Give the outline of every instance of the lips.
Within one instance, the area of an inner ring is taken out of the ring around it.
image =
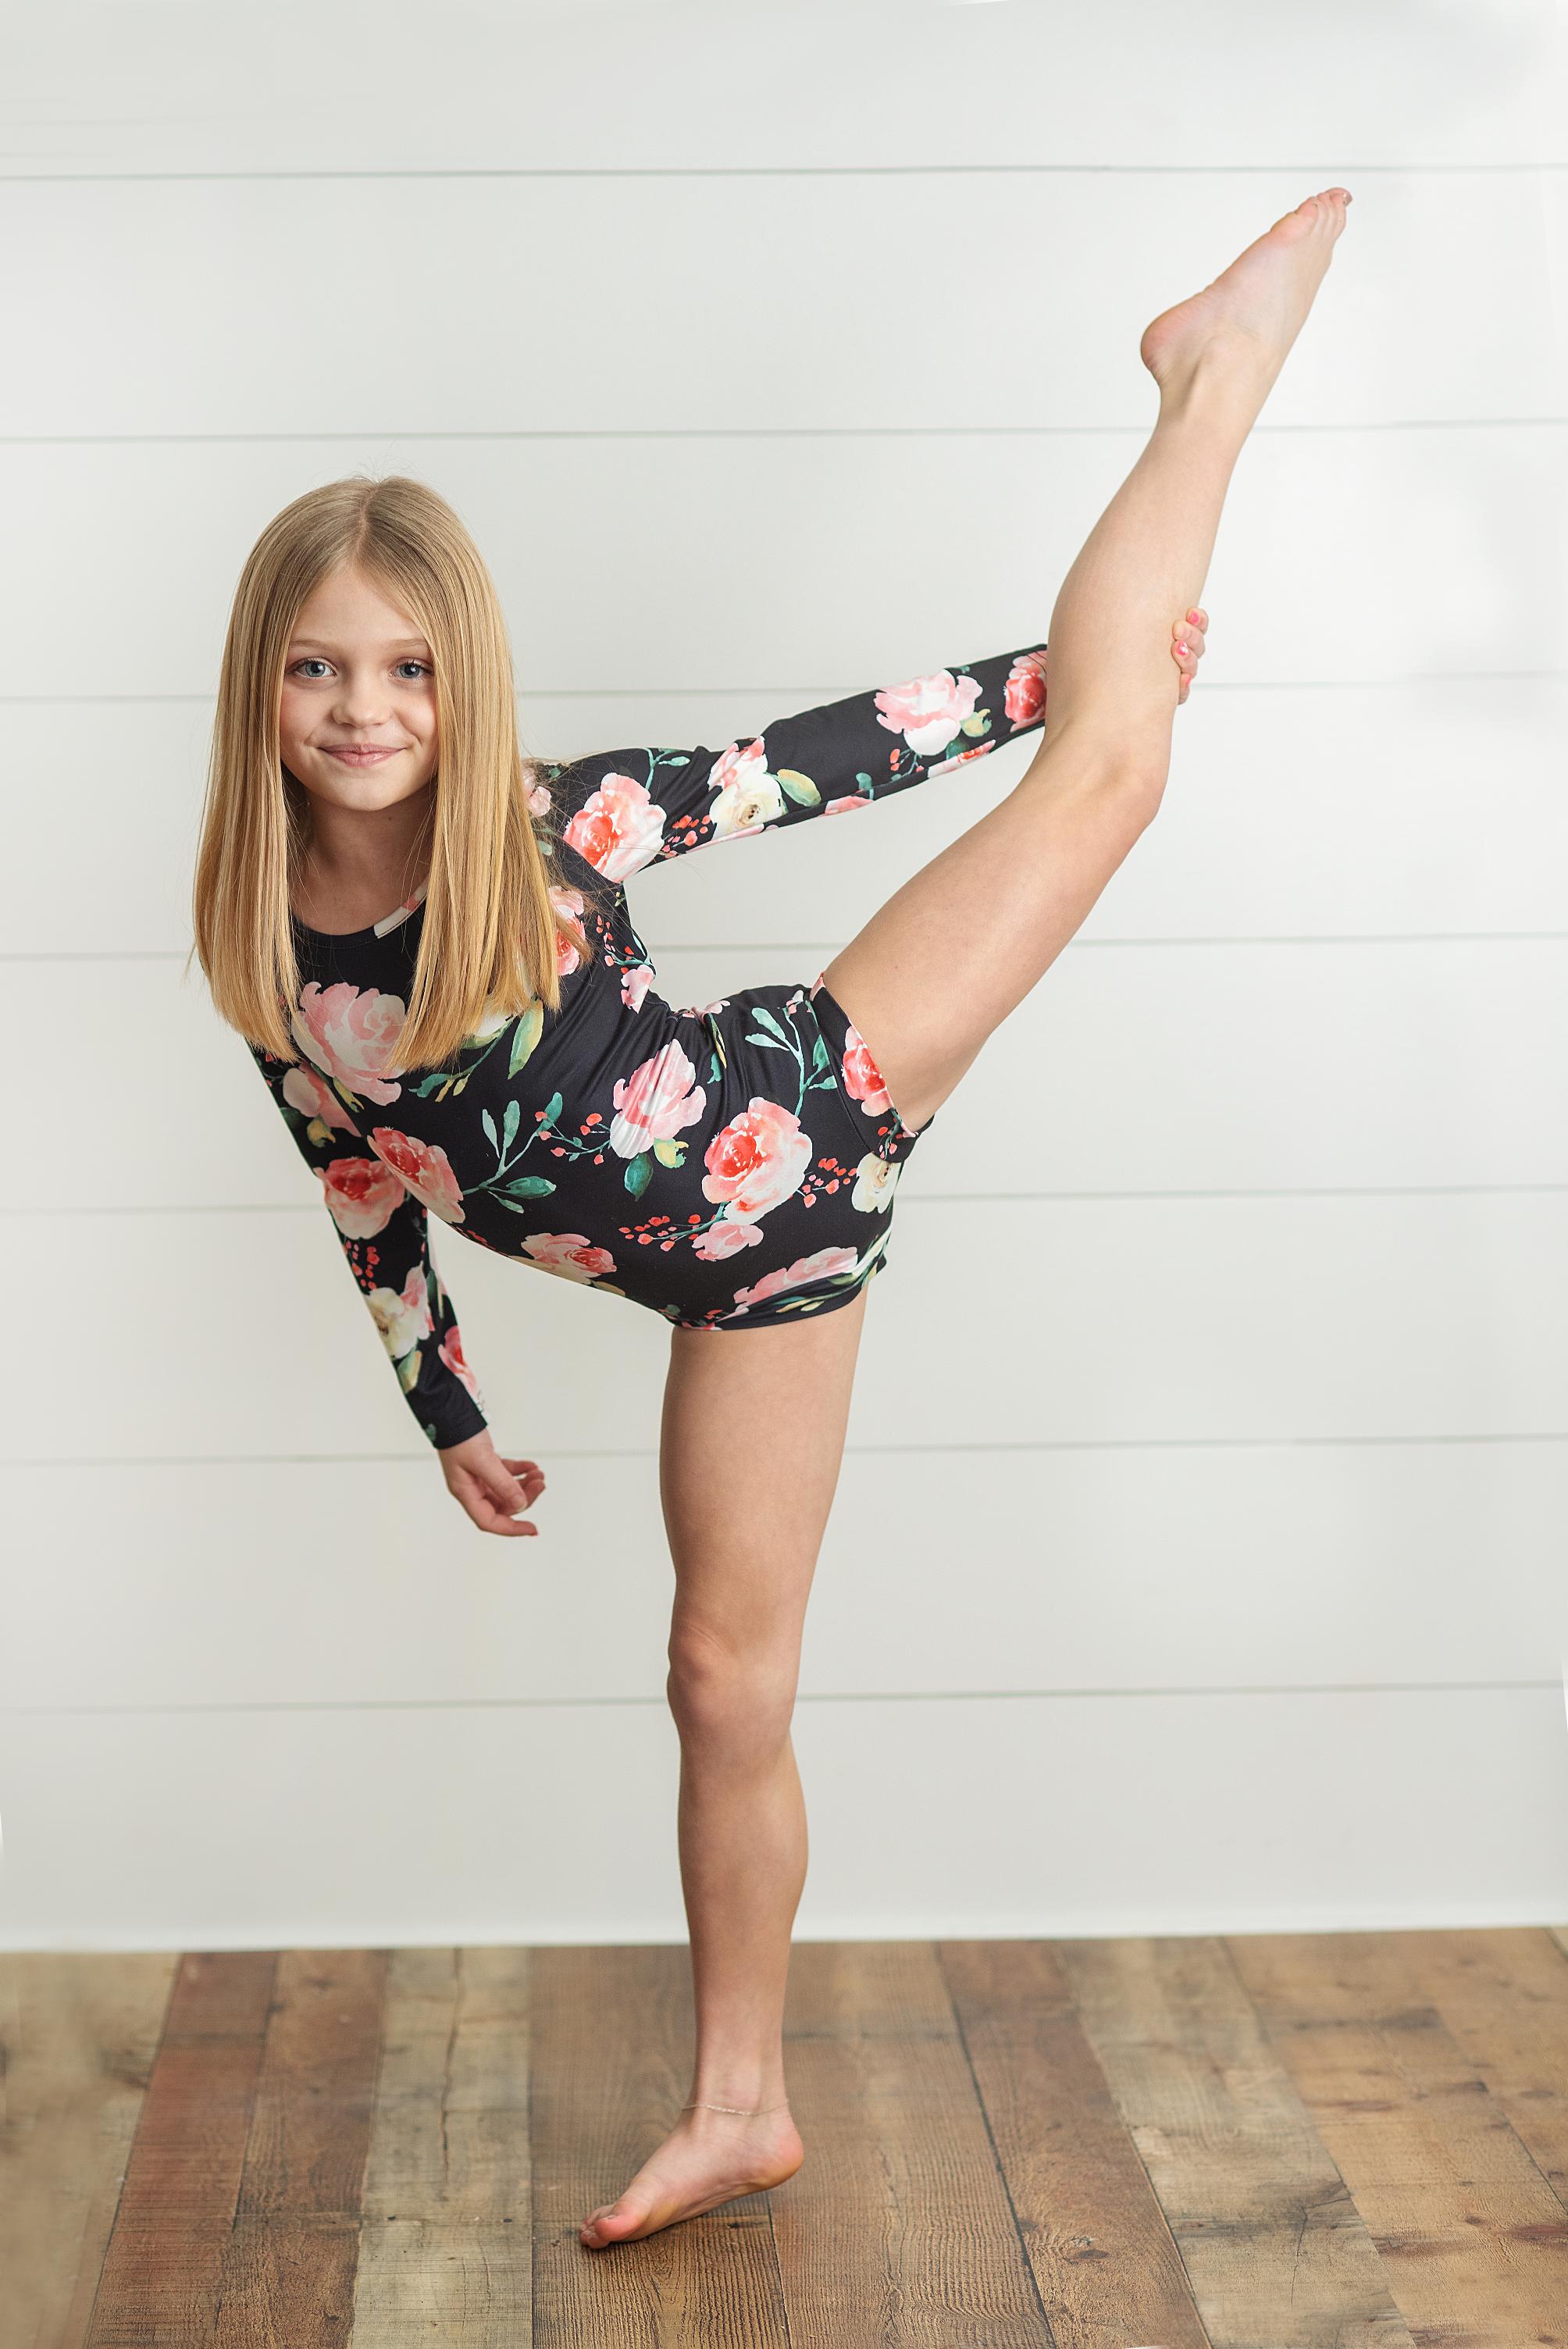
[[[349,765],[371,765],[397,754],[397,746],[345,744],[323,746],[326,753]]]

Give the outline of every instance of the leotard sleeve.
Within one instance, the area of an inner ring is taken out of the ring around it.
[[[756,736],[738,739],[721,749],[629,748],[598,754],[551,770],[552,820],[567,843],[613,881],[709,843],[862,807],[1044,725],[1046,700],[1046,647],[1041,643],[853,695],[772,722]]]
[[[428,1209],[385,1162],[368,1151],[348,1125],[346,1111],[308,1064],[284,1062],[253,1044],[251,1052],[303,1156],[316,1177],[342,1250],[395,1370],[404,1397],[430,1445],[440,1450],[462,1442],[489,1424],[477,1381],[466,1364],[455,1309],[430,1255]]]

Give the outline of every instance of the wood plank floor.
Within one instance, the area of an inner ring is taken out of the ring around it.
[[[663,2134],[687,2089],[692,2013],[684,1947],[462,1949],[0,1958],[0,2349],[402,2349],[430,2342],[480,2349],[1568,2349],[1568,1932],[1526,1930],[1164,1940],[796,1944],[791,1957],[786,2071],[808,2161],[789,2183],[637,2243],[593,2254],[576,2240],[580,2216],[616,2193]]]

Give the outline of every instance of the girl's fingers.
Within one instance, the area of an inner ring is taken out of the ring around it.
[[[469,1515],[482,1530],[505,1536],[534,1535],[538,1529],[514,1513],[531,1505],[529,1496],[511,1480],[486,1485],[475,1476],[468,1491],[460,1495]]]

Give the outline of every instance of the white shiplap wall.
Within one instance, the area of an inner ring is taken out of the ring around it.
[[[263,521],[304,485],[358,469],[418,471],[458,502],[490,558],[511,615],[531,748],[726,739],[819,699],[1043,635],[1057,578],[1150,420],[1139,328],[1303,192],[1344,178],[1357,200],[1325,296],[1241,466],[1207,592],[1213,637],[1161,819],[1036,996],[992,1043],[913,1162],[867,1332],[848,1461],[810,1609],[796,1735],[813,1825],[801,1937],[1535,1920],[1568,1913],[1568,1765],[1559,1673],[1568,1435],[1565,1268],[1564,187],[1560,12],[1546,5],[1325,5],[1305,16],[1216,0],[1189,26],[1149,1],[456,7],[245,11],[64,5],[13,28],[0,181],[0,463],[7,1092],[0,1942],[22,1946],[677,1938],[674,1737],[661,1702],[670,1584],[653,1473],[663,1325],[438,1240],[501,1434],[551,1470],[537,1545],[486,1542],[447,1500],[265,1093],[181,964],[209,698],[235,569]],[[1023,747],[843,826],[733,845],[645,879],[635,909],[677,1000],[814,969],[899,882],[1016,779]]]

